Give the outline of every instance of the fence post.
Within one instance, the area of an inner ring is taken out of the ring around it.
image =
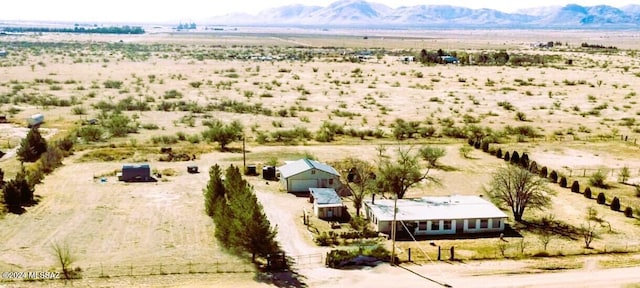
[[[189,274],[193,273],[192,266],[191,260],[190,262],[189,260],[188,266],[189,268],[188,273],[191,273]]]
[[[104,277],[103,267],[103,263],[100,263],[100,271],[101,269],[100,276],[101,278]]]
[[[133,272],[133,267],[131,263],[130,266],[130,271],[129,276],[133,276],[132,270]]]

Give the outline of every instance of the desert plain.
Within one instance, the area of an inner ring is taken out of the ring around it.
[[[494,288],[507,277],[516,277],[506,284],[540,287],[622,286],[640,282],[633,274],[640,251],[637,185],[640,181],[639,128],[640,38],[632,31],[562,31],[485,30],[404,31],[241,28],[231,31],[174,32],[150,27],[144,35],[83,35],[50,33],[0,36],[0,48],[8,52],[0,61],[0,108],[10,122],[0,125],[0,149],[7,153],[0,161],[7,180],[21,169],[14,152],[27,131],[25,118],[41,112],[46,119],[40,129],[48,140],[61,135],[78,135],[73,154],[35,188],[39,202],[20,215],[5,213],[0,220],[0,271],[57,270],[50,244],[59,240],[69,243],[82,279],[73,280],[77,285],[96,287],[188,287],[230,286],[247,287],[288,286],[281,281],[265,279],[244,259],[227,253],[214,238],[215,223],[204,213],[203,194],[211,164],[243,166],[242,141],[233,141],[225,151],[201,138],[206,122],[216,118],[226,123],[236,120],[243,124],[247,163],[263,165],[311,156],[326,163],[354,156],[375,164],[382,146],[391,156],[398,147],[416,149],[428,145],[445,148],[446,155],[439,160],[443,168],[430,171],[442,184],[423,183],[412,188],[407,195],[482,195],[495,170],[506,162],[477,148],[465,155],[459,153],[474,125],[501,135],[495,146],[504,151],[526,152],[538,164],[585,185],[596,171],[604,172],[609,189],[594,188],[593,196],[605,192],[608,204],[614,196],[635,212],[630,217],[550,182],[553,206],[524,216],[532,221],[548,215],[579,228],[590,206],[607,222],[586,250],[582,239],[556,236],[543,249],[539,234],[509,219],[518,236],[506,237],[506,246],[495,238],[404,241],[397,245],[401,254],[412,247],[415,261],[403,265],[415,273],[385,264],[378,267],[343,271],[323,267],[322,256],[332,248],[317,246],[300,219],[302,208],[311,206],[305,199],[283,192],[276,182],[267,182],[259,177],[248,177],[272,224],[278,226],[278,239],[284,251],[297,260],[296,269],[308,287],[333,287],[337,283],[360,287],[379,287],[386,283],[405,287],[419,282],[428,287],[449,283],[462,287],[476,282]],[[401,59],[420,55],[421,50],[474,53],[505,51],[511,55],[547,55],[549,62],[528,65],[426,64]],[[101,119],[121,108],[136,131],[116,138],[105,131],[99,139],[88,140],[77,134],[90,119]],[[145,162],[164,176],[155,183],[121,183],[114,176],[123,164]],[[393,136],[398,119],[433,128],[433,133],[401,139]],[[444,247],[456,246],[459,261],[434,261],[433,241]],[[168,146],[197,158],[190,161],[164,162],[159,148]],[[0,285],[50,287],[69,285],[62,281],[2,281]],[[316,136],[329,125],[351,132],[339,133],[329,141]],[[186,165],[198,165],[201,173],[187,174]],[[616,48],[611,50],[582,47],[584,43]],[[620,182],[619,173],[626,167],[629,178]],[[325,222],[313,220],[320,229],[331,229]],[[556,42],[553,48],[541,48],[539,43]],[[601,275],[587,284],[578,280]],[[378,240],[389,248],[391,242]]]

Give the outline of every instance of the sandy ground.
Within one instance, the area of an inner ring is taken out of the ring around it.
[[[173,164],[179,175],[166,182],[161,180],[155,183],[118,183],[114,177],[107,177],[107,183],[102,183],[93,176],[111,173],[121,166],[115,163],[85,163],[81,164],[66,165],[47,177],[44,184],[37,186],[36,193],[41,199],[39,204],[30,208],[22,215],[8,215],[0,221],[13,224],[1,226],[3,246],[0,261],[3,268],[51,267],[53,263],[50,246],[53,242],[68,242],[77,256],[76,266],[89,267],[99,265],[132,264],[136,265],[203,263],[225,262],[227,256],[220,251],[213,236],[214,223],[203,213],[202,189],[208,173],[186,174],[186,164]],[[64,161],[71,164],[74,158]]]
[[[532,125],[543,135],[577,133],[582,136],[612,133],[612,129],[638,139],[637,126],[621,127],[622,118],[634,117],[640,109],[635,91],[640,90],[638,59],[622,52],[614,55],[562,52],[563,57],[575,59],[573,67],[560,63],[553,67],[422,66],[415,63],[402,63],[392,56],[363,63],[351,63],[319,58],[310,62],[196,61],[177,50],[208,53],[216,45],[308,45],[329,44],[371,47],[372,43],[391,43],[388,49],[433,47],[504,48],[514,52],[530,52],[529,43],[563,37],[573,45],[588,42],[637,47],[638,40],[628,33],[602,34],[598,32],[567,34],[562,32],[519,34],[512,31],[457,31],[449,37],[437,32],[407,37],[369,41],[347,38],[269,37],[229,35],[225,37],[158,35],[136,37],[77,35],[72,40],[63,35],[30,36],[29,41],[97,41],[137,43],[178,43],[175,51],[151,53],[148,61],[131,60],[119,54],[51,50],[40,56],[26,51],[10,51],[11,65],[0,70],[0,93],[10,93],[17,82],[25,85],[21,93],[44,94],[65,99],[77,97],[90,115],[72,115],[70,107],[51,107],[3,105],[2,109],[21,108],[15,120],[41,111],[46,116],[45,128],[64,129],[79,119],[96,116],[97,110],[89,107],[98,101],[117,101],[126,97],[151,97],[156,105],[170,88],[184,93],[183,100],[203,105],[227,99],[262,105],[275,111],[298,106],[315,108],[291,117],[212,112],[207,115],[226,120],[237,119],[261,131],[273,132],[276,120],[286,129],[303,125],[314,132],[326,119],[347,127],[392,129],[390,124],[397,118],[434,123],[449,119],[461,126],[469,116],[478,120],[478,125],[499,129],[507,125]],[[203,174],[186,174],[186,163],[151,163],[154,169],[174,168],[179,173],[155,183],[123,184],[108,176],[105,184],[93,178],[117,170],[122,163],[75,163],[80,154],[72,157],[35,189],[42,201],[22,215],[6,215],[0,222],[0,270],[55,268],[50,246],[54,241],[67,241],[77,256],[75,264],[94,276],[99,266],[163,266],[184,271],[190,263],[231,262],[234,267],[243,265],[217,245],[213,233],[215,226],[203,212],[202,189],[207,181],[207,168],[213,164],[241,163],[237,154],[217,153],[203,154],[196,162]],[[297,267],[311,287],[353,286],[360,287],[434,285],[447,282],[455,287],[502,286],[552,287],[559,284],[573,287],[610,286],[639,281],[633,269],[573,271],[540,275],[487,275],[494,271],[509,273],[528,271],[524,262],[475,262],[453,265],[443,263],[410,267],[431,280],[385,265],[369,269],[340,271],[323,268],[312,256]],[[560,169],[638,167],[637,146],[622,150],[623,143],[604,144],[560,142],[525,143],[518,147],[541,164]],[[256,178],[253,184],[271,222],[278,227],[278,239],[289,256],[321,255],[328,249],[315,246],[300,220],[301,207],[310,207],[306,200],[279,192]],[[477,151],[471,153],[472,159],[463,159],[457,151],[462,144],[454,141],[441,162],[453,170],[431,172],[442,180],[442,185],[423,184],[409,192],[408,196],[462,194],[480,194],[491,173],[504,162]],[[266,286],[254,280],[253,272],[232,274],[174,275],[83,279],[78,285],[98,287],[149,287]],[[252,161],[263,163],[272,155],[282,160],[292,152],[311,152],[324,162],[354,155],[373,162],[377,145],[371,141],[350,140],[349,145],[251,146]],[[115,142],[147,141],[151,136],[201,132],[204,115],[197,115],[195,128],[176,122],[189,112],[129,112],[143,123],[155,123],[162,129],[135,134]],[[627,219],[605,207],[597,207],[600,214],[610,220],[616,232],[593,242],[596,249],[638,244],[637,220]],[[594,205],[594,201],[558,188],[553,210],[558,219],[580,222],[587,207]],[[506,111],[496,103],[508,100],[530,121],[515,121],[515,111]],[[14,129],[0,130],[0,142],[15,145]],[[122,80],[124,89],[104,89],[101,84],[105,79]],[[576,242],[551,245],[554,250],[579,249],[581,243]],[[579,115],[607,103],[600,116]],[[52,79],[59,82],[60,91],[34,79]],[[334,109],[360,113],[351,117],[334,116]],[[235,81],[229,89],[216,88],[217,82]],[[201,88],[190,87],[190,81],[203,81]],[[586,81],[578,85],[565,85],[564,81]],[[225,77],[232,68],[239,78]],[[300,86],[311,93],[301,98]],[[243,91],[255,92],[252,98],[245,97]],[[270,93],[274,97],[258,97],[262,93]],[[518,86],[523,79],[531,84]],[[358,68],[363,76],[353,75]],[[158,80],[150,84],[150,75]],[[32,283],[45,286],[51,283]]]

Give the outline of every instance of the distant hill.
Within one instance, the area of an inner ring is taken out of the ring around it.
[[[640,28],[640,5],[630,5],[618,8],[606,5],[586,6],[571,4],[564,6],[550,6],[519,10],[515,13],[508,13],[490,9],[475,9],[446,5],[423,5],[398,7],[394,9],[382,4],[360,0],[339,0],[325,7],[299,4],[272,8],[261,12],[257,15],[239,14],[227,15],[208,19],[208,24],[290,26],[357,27],[426,27],[461,28],[568,28],[588,29],[611,28]]]

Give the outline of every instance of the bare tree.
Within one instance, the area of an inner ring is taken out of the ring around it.
[[[73,278],[73,271],[71,267],[75,260],[71,253],[71,250],[67,242],[54,242],[51,247],[52,249],[52,253],[56,258],[56,260],[60,265],[65,279],[69,279]]]
[[[435,183],[439,183],[438,179],[429,175],[430,167],[423,171],[419,160],[420,156],[412,153],[411,148],[406,149],[398,148],[397,152],[397,156],[395,160],[386,159],[380,159],[379,166],[379,176],[377,180],[382,191],[391,191],[400,199],[402,199],[406,193],[408,189],[422,181],[427,180]]]
[[[619,182],[622,183],[627,183],[627,182],[631,175],[630,174],[630,169],[626,166],[622,168],[618,175],[619,177]]]
[[[340,161],[334,162],[332,165],[340,174],[346,187],[350,190],[350,197],[356,210],[356,215],[360,217],[360,211],[363,201],[367,194],[371,191],[373,183],[376,177],[375,173],[375,169],[373,165],[366,161],[350,157]]]
[[[594,239],[598,237],[596,230],[597,226],[601,224],[598,223],[599,218],[597,214],[597,210],[593,207],[589,207],[587,210],[586,221],[581,226],[579,230],[580,233],[583,238],[585,244],[585,248],[592,249],[590,245]]]
[[[494,174],[487,192],[493,199],[510,208],[516,221],[521,222],[524,213],[526,209],[541,209],[551,205],[551,200],[549,195],[553,193],[547,186],[545,180],[516,165],[509,165],[498,169]]]
[[[555,215],[551,214],[548,215],[543,217],[542,220],[540,234],[539,232],[538,237],[543,246],[543,249],[546,253],[548,245],[554,236],[554,234],[550,227],[555,221]]]

